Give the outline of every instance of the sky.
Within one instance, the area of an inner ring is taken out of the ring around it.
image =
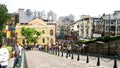
[[[59,16],[57,17],[62,16],[66,16],[71,14],[75,15],[75,18],[76,20],[80,18],[81,15],[85,15],[96,16],[96,17],[102,15],[103,13],[108,14],[112,13],[117,10],[120,10],[120,0],[0,0],[0,3],[7,5],[8,10],[10,13],[18,11],[19,8],[30,9],[33,11],[43,11],[43,10],[47,12],[51,10],[57,14]]]

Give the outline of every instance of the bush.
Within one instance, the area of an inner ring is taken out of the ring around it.
[[[3,46],[8,49],[9,53],[11,53],[13,48],[12,46]]]
[[[67,44],[64,44],[63,47],[67,47]]]
[[[109,36],[111,37],[107,36],[102,37],[94,38],[90,40],[79,40],[74,43],[79,45],[82,44],[88,44],[93,43],[97,41],[101,41],[106,42],[114,41],[120,39],[120,36]]]

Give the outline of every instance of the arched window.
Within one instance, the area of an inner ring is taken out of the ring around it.
[[[53,44],[53,39],[50,39],[50,43]]]
[[[53,35],[53,30],[51,28],[50,32],[50,35]]]
[[[43,37],[42,42],[45,43],[45,38],[44,39]]]
[[[42,34],[45,34],[45,30],[42,30]]]
[[[25,44],[25,39],[23,39],[22,42],[22,44]]]

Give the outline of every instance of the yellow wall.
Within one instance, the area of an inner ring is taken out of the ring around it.
[[[38,43],[36,44],[41,44],[41,45],[50,43],[50,39],[53,39],[53,43],[55,43],[55,25],[49,25],[43,24],[45,25],[37,24],[39,25],[32,24],[34,25],[16,25],[16,33],[18,34],[17,37],[17,41],[21,44],[22,44],[22,40],[25,38],[22,36],[21,35],[21,28],[24,27],[33,28],[37,30],[38,31],[42,32],[42,30],[45,30],[45,34],[41,34],[41,36],[39,36]],[[53,31],[53,35],[51,37],[50,32],[51,28]],[[45,43],[43,43],[43,40],[41,39],[45,38]],[[41,23],[40,21],[39,23]],[[49,37],[49,41],[48,39]],[[46,23],[46,22],[45,21],[45,23]]]

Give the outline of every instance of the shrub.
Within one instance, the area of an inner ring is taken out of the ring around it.
[[[79,40],[74,43],[79,45],[85,43],[83,44],[88,44],[93,43],[97,41],[101,41],[106,42],[114,41],[120,39],[120,36],[109,36],[111,37],[107,36],[102,37],[94,38],[90,40]]]
[[[11,46],[3,46],[8,49],[9,53],[12,52],[13,47]]]

